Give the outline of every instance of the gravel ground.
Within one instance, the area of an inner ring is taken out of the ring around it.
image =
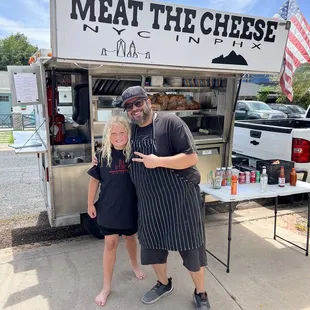
[[[20,214],[8,219],[0,219],[0,249],[12,247],[15,249],[19,248],[22,249],[37,245],[49,245],[63,241],[72,238],[89,235],[82,225],[73,225],[71,226],[54,228],[50,227],[48,220],[47,214],[45,211],[38,214]]]
[[[36,154],[30,154],[16,155],[15,152],[2,146],[0,149],[0,213],[0,249],[10,247],[23,247],[27,245],[34,245],[38,243],[47,245],[53,243],[69,238],[87,235],[86,231],[82,225],[76,225],[68,227],[51,228],[49,224],[44,201],[39,185],[39,177],[37,159]]]
[[[22,213],[23,214],[27,213],[29,214],[38,213],[45,210],[45,206],[39,185],[39,179],[37,159],[35,154],[16,155],[14,151],[0,151],[0,199],[1,203],[0,210],[0,219],[12,217]]]

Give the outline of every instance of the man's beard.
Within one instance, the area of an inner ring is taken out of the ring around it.
[[[142,115],[139,119],[135,119],[133,116],[129,116],[128,114],[128,116],[132,123],[136,124],[137,125],[141,125],[147,121],[149,120],[151,114],[151,110],[150,107],[146,107],[146,108],[142,110]]]

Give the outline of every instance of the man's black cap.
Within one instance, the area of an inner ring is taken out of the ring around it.
[[[140,86],[134,86],[127,88],[122,94],[121,99],[122,97],[122,107],[124,107],[128,101],[129,101],[134,98],[137,99],[143,99],[147,100],[148,98],[146,91]]]

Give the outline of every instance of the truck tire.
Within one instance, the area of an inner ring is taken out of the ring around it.
[[[92,219],[87,213],[81,215],[81,221],[86,229],[89,233],[89,234],[98,239],[104,239],[104,236],[101,231],[96,219]]]

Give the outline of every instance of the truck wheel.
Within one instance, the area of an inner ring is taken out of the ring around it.
[[[96,219],[92,219],[88,214],[82,214],[81,216],[81,220],[84,226],[89,233],[89,234],[98,239],[104,239],[104,236],[101,231]]]

